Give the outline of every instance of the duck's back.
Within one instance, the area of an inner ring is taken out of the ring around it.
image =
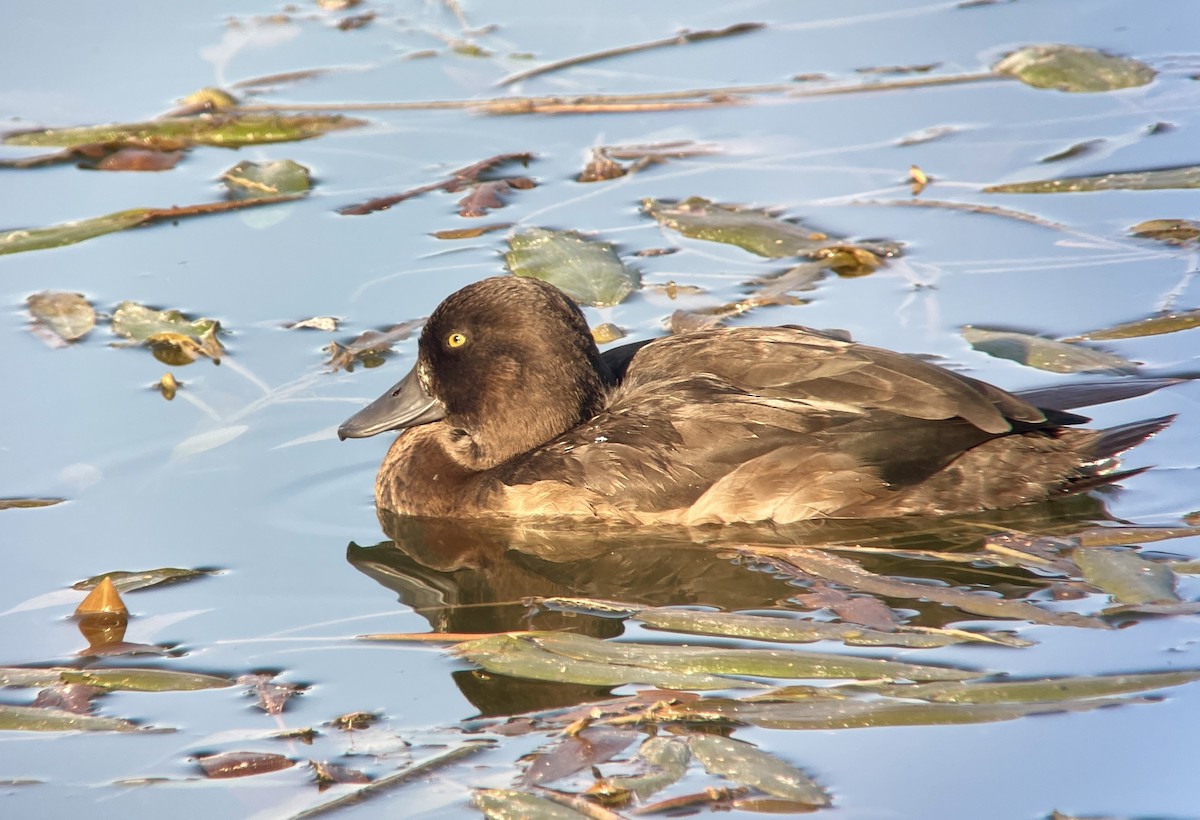
[[[487,505],[506,515],[599,517],[646,523],[699,523],[770,520],[780,523],[824,517],[846,518],[948,513],[1013,506],[1068,491],[1111,466],[1098,431],[1063,428],[1083,418],[1039,409],[1002,390],[902,354],[856,344],[802,328],[746,328],[714,330],[657,340],[637,350],[605,410],[586,423],[495,470],[490,478]]]

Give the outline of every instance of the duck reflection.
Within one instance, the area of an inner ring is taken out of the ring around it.
[[[1091,496],[1076,496],[1054,502],[967,517],[813,522],[785,527],[729,527],[661,529],[580,528],[569,530],[541,530],[506,522],[485,523],[402,517],[380,510],[380,521],[390,540],[371,546],[348,545],[347,560],[358,570],[398,594],[399,601],[426,619],[435,633],[487,633],[518,630],[562,630],[606,639],[623,633],[623,620],[580,615],[536,606],[536,599],[561,596],[604,599],[645,606],[704,606],[726,611],[803,609],[791,598],[812,583],[737,552],[744,545],[827,547],[852,545],[888,549],[886,554],[862,552],[852,556],[871,572],[961,587],[983,587],[1010,597],[1022,597],[1046,586],[1049,580],[1019,568],[1004,569],[955,561],[906,557],[905,551],[975,552],[986,540],[1008,532],[1041,537],[1069,534],[1101,521],[1111,520],[1101,500]],[[511,714],[570,705],[605,697],[608,690],[571,684],[542,683],[468,671],[454,674],[459,687],[484,715]],[[948,607],[905,599],[884,602],[909,613],[909,624],[937,627],[970,617]]]

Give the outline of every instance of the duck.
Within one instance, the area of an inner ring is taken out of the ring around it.
[[[580,308],[563,291],[539,279],[509,275],[479,280],[448,296],[430,315],[419,336],[415,366],[399,383],[340,425],[338,438],[360,438],[399,430],[376,476],[376,508],[391,515],[468,520],[694,526],[955,515],[1016,507],[1091,490],[1141,472],[1121,469],[1119,455],[1165,428],[1174,417],[1166,416],[1102,430],[1079,427],[1091,419],[1068,411],[1072,402],[1034,401],[919,358],[854,342],[843,333],[797,326],[715,328],[635,342],[600,353]],[[1137,393],[1119,385],[1114,395],[1091,404]],[[1053,390],[1029,395],[1053,400]]]

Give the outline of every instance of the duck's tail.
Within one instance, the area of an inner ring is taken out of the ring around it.
[[[1078,431],[1095,433],[1095,437],[1087,449],[1092,458],[1081,464],[1077,475],[1069,479],[1067,489],[1070,493],[1082,492],[1095,487],[1116,483],[1145,471],[1148,467],[1119,470],[1120,462],[1119,456],[1163,430],[1173,422],[1175,414],[1134,422],[1097,431]]]

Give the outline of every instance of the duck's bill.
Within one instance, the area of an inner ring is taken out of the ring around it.
[[[383,432],[425,424],[444,418],[445,410],[443,405],[424,390],[414,368],[407,376],[377,399],[344,422],[338,429],[339,439],[369,437]]]

